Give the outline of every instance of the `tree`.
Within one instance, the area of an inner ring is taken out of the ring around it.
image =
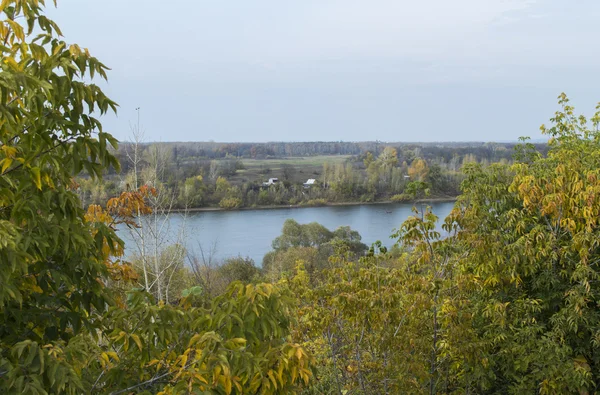
[[[408,174],[413,181],[425,181],[428,173],[428,168],[427,164],[425,160],[419,158],[414,160],[408,170]]]
[[[349,248],[349,250],[357,254],[360,254],[367,250],[367,246],[361,242],[362,238],[358,231],[353,230],[348,226],[341,226],[336,229],[333,233],[333,237],[332,241],[338,241]]]
[[[176,272],[180,271],[185,254],[183,247],[185,235],[185,219],[188,212],[184,212],[182,224],[177,231],[172,231],[170,218],[177,201],[177,196],[174,190],[167,185],[165,178],[171,153],[163,146],[153,145],[146,152],[145,167],[133,166],[134,171],[139,171],[139,174],[132,174],[133,179],[151,187],[150,192],[144,195],[145,203],[150,209],[149,213],[145,215],[138,214],[138,226],[128,227],[135,245],[135,258],[132,263],[141,274],[140,281],[142,287],[153,294],[157,300],[169,302],[169,294],[170,282]],[[136,145],[141,142],[136,134]],[[181,246],[178,248],[170,248],[174,246]],[[136,147],[133,152],[138,152]]]
[[[226,178],[219,176],[216,181],[216,187],[215,185],[216,192],[218,192],[225,193],[230,187],[230,185]]]
[[[332,256],[331,259],[338,261],[334,268],[325,270],[321,281],[311,283],[301,260],[298,265],[297,275],[291,281],[293,291],[301,299],[297,313],[299,319],[293,331],[297,339],[302,339],[316,359],[317,377],[305,393],[310,394],[342,394],[346,393],[379,394],[422,393],[428,382],[429,374],[428,367],[430,338],[430,320],[426,313],[431,303],[427,293],[429,287],[427,281],[407,264],[397,269],[386,265],[387,256],[378,254],[358,261],[348,261],[342,256]]]
[[[278,237],[273,241],[272,246],[274,250],[284,250],[291,247],[305,247],[318,246],[327,242],[332,238],[332,233],[322,225],[315,222],[307,224],[298,224],[294,219],[287,219],[284,223],[282,231],[282,235]]]
[[[463,254],[458,270],[472,280],[468,313],[478,325],[475,344],[479,344],[478,358],[482,363],[463,366],[458,375],[472,378],[469,384],[476,391],[490,391],[506,393],[589,393],[600,386],[600,315],[598,307],[600,301],[598,240],[600,235],[600,172],[600,112],[596,113],[589,124],[584,116],[576,116],[564,93],[559,98],[561,108],[551,120],[553,124],[550,128],[542,127],[542,131],[551,137],[547,156],[532,152],[519,156],[519,162],[512,166],[495,165],[485,168],[477,164],[467,164],[462,196],[452,218],[458,228]]]
[[[397,150],[395,148],[388,146],[386,146],[379,156],[377,160],[386,168],[390,168],[396,166],[398,162]]]
[[[250,283],[258,277],[260,273],[260,269],[256,267],[253,260],[249,258],[244,258],[239,256],[237,257],[227,259],[218,269],[219,274],[225,279],[227,284],[237,281],[240,281],[245,284]]]
[[[103,248],[105,244],[113,251],[121,243],[106,225],[85,221],[85,213],[74,190],[73,177],[84,170],[93,178],[99,178],[109,166],[120,167],[108,148],[117,146],[115,138],[103,131],[100,123],[92,114],[116,110],[116,105],[95,84],[86,82],[97,76],[105,78],[107,68],[85,49],[65,42],[57,25],[42,14],[43,0],[5,0],[0,5],[1,69],[0,82],[0,285],[0,391],[6,393],[83,392],[76,368],[65,359],[72,348],[71,340],[83,330],[93,331],[97,324],[93,318],[111,304],[111,298],[99,280],[108,275]]]
[[[203,182],[203,177],[199,175],[198,176],[187,178],[180,186],[179,191],[178,202],[180,207],[199,207],[203,205],[203,203],[205,192],[205,186]]]

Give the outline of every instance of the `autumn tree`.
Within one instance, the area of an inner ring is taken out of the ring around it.
[[[408,174],[413,181],[425,181],[428,173],[428,167],[426,161],[419,158],[414,160],[408,170]]]
[[[73,176],[83,171],[93,178],[100,178],[104,170],[110,166],[118,167],[118,163],[108,150],[116,147],[116,140],[104,131],[93,113],[103,114],[117,107],[92,81],[95,76],[106,78],[106,67],[85,49],[64,41],[58,26],[42,14],[43,0],[4,0],[0,5],[0,31],[2,56],[0,80],[0,241],[0,390],[4,393],[71,393],[84,392],[77,368],[69,363],[69,357],[74,350],[72,339],[84,330],[93,333],[98,323],[92,318],[112,304],[110,296],[100,280],[109,274],[102,249],[105,242],[110,246],[121,243],[105,224],[86,222],[85,213],[74,189]]]
[[[599,170],[600,166],[600,113],[596,113],[589,122],[585,117],[576,115],[565,94],[558,97],[562,109],[556,112],[550,127],[542,127],[542,131],[550,137],[548,154],[544,157],[530,145],[523,145],[517,156],[518,163],[512,166],[494,165],[485,168],[477,164],[467,165],[463,194],[452,217],[458,227],[463,254],[458,271],[471,277],[473,284],[468,312],[478,324],[475,343],[480,346],[477,359],[481,362],[464,365],[459,373],[461,377],[472,378],[466,384],[474,391],[492,391],[506,393],[590,393],[600,385],[599,333],[600,329],[598,270],[597,263],[600,259],[598,247],[600,204]]]

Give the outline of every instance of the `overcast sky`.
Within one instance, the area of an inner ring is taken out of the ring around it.
[[[103,117],[105,128],[123,141],[130,136],[130,123],[137,122],[135,107],[141,107],[141,118],[147,141],[310,141],[314,140],[453,141],[507,141],[524,135],[539,138],[538,126],[547,121],[557,108],[556,96],[564,90],[578,109],[589,115],[600,98],[599,65],[600,1],[594,0],[214,0],[58,0],[58,8],[49,7],[48,14],[60,24],[67,41],[85,46],[111,69],[105,91],[120,104],[118,116]]]

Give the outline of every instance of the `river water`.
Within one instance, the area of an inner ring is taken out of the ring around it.
[[[185,218],[180,214],[172,214],[165,229],[162,245],[174,244],[183,237],[183,243],[190,252],[200,255],[201,249],[206,256],[212,251],[213,259],[220,260],[239,255],[252,258],[257,265],[261,265],[263,256],[271,249],[271,242],[280,235],[285,220],[291,218],[302,224],[317,222],[332,230],[340,226],[349,226],[360,233],[365,244],[369,245],[378,240],[388,247],[395,243],[389,236],[412,214],[413,204],[374,204],[370,205],[332,206],[308,208],[285,208],[258,210],[220,211],[210,211],[189,213]],[[434,213],[439,217],[438,227],[454,206],[454,202],[435,202],[430,204]],[[125,240],[127,256],[135,252],[136,248],[131,234],[125,229],[118,233]]]

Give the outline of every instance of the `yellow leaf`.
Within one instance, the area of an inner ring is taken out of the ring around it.
[[[35,167],[30,169],[31,173],[33,177],[33,180],[37,188],[40,190],[42,189],[41,178],[40,169],[37,167]]]
[[[180,360],[179,362],[181,366],[180,370],[182,370],[187,366],[185,366],[188,360],[188,356],[184,354],[180,356]]]
[[[153,359],[155,360],[151,360],[148,364],[148,366],[151,366],[156,364],[160,362],[158,359]]]
[[[291,368],[291,382],[294,384],[297,378],[298,372],[297,373],[297,369],[295,366]]]
[[[213,381],[215,385],[218,381],[221,374],[221,367],[220,365],[216,365],[213,371]]]
[[[198,343],[198,341],[202,338],[202,334],[195,334],[190,340],[188,344],[188,348],[193,346],[194,344]]]
[[[12,67],[14,69],[19,70],[19,66],[17,62],[11,57],[7,57],[5,58],[4,59],[5,63]]]
[[[224,383],[224,388],[227,395],[231,394],[232,388],[232,383],[230,379],[229,378],[225,378]]]
[[[105,368],[107,363],[109,363],[109,358],[106,353],[102,353],[101,355],[100,362],[103,369]]]
[[[267,374],[268,377],[272,383],[274,388],[277,389],[278,385],[277,381],[274,374],[273,370],[269,370]]]
[[[116,352],[105,352],[107,353],[103,353],[103,355],[105,354],[106,356],[111,358],[118,362],[119,362],[119,358]]]
[[[208,384],[208,382],[203,376],[198,373],[195,373],[194,376],[197,380],[205,384]]]
[[[141,352],[142,350],[142,344],[140,339],[138,335],[136,334],[132,334],[130,337],[132,338],[138,347]]]
[[[3,173],[9,168],[13,161],[11,158],[6,158],[1,161],[2,165],[2,167],[1,172]]]
[[[2,149],[7,157],[10,158],[14,158],[17,152],[17,150],[15,147],[11,147],[3,144]]]

